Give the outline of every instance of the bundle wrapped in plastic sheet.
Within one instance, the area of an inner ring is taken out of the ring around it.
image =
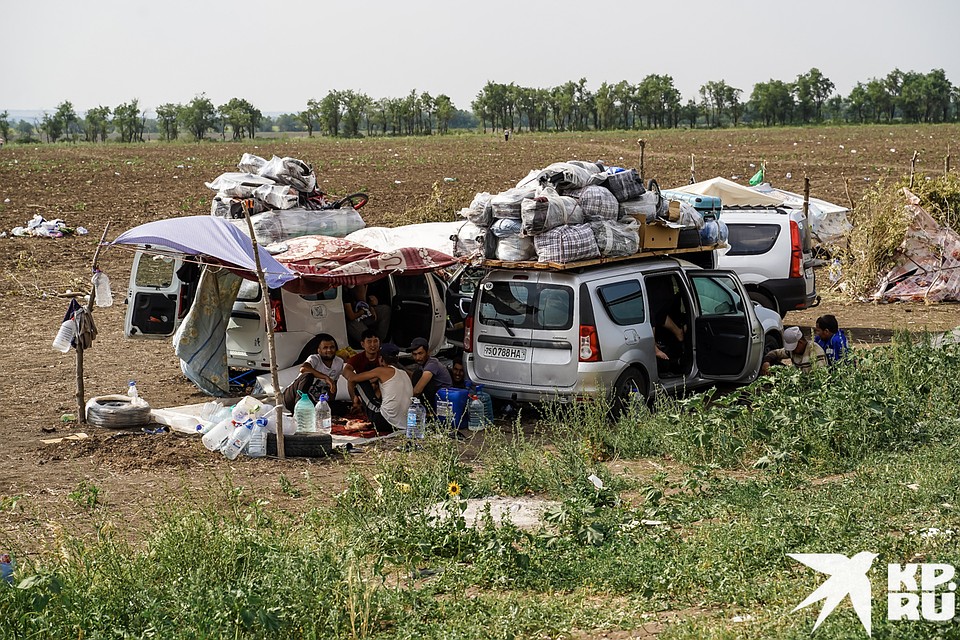
[[[220,193],[211,200],[211,215],[224,218],[232,219],[244,217],[243,202],[246,200],[251,208],[250,213],[252,215],[263,212],[268,208],[265,203],[257,199],[253,198],[244,199],[231,197]]]
[[[608,171],[597,176],[600,177],[605,176],[603,183],[613,194],[619,202],[638,199],[646,190],[636,170],[630,168],[629,170],[612,173]]]
[[[728,229],[726,224],[719,220],[705,220],[703,227],[699,229],[700,242],[704,245],[713,245],[719,243],[726,243],[728,238]]]
[[[619,217],[631,216],[638,218],[642,217],[648,222],[654,222],[658,217],[665,219],[667,214],[669,205],[668,201],[664,199],[655,191],[650,190],[645,192],[636,199],[624,201],[619,203]]]
[[[498,238],[496,245],[496,255],[497,259],[505,261],[527,261],[536,257],[537,253],[533,239],[516,235],[506,235]]]
[[[286,210],[267,211],[250,217],[256,239],[262,246],[296,237],[308,235],[321,235],[335,237],[343,237],[366,226],[358,212],[351,208],[324,210],[310,210],[298,208]],[[246,233],[247,227],[245,220],[231,221]]]
[[[596,258],[600,255],[594,233],[589,224],[560,226],[533,237],[537,258],[540,262],[552,262],[563,263]]]
[[[214,181],[205,183],[206,186],[222,195],[229,197],[244,198],[252,198],[256,189],[261,186],[276,184],[271,180],[252,173],[228,172],[217,177]]]
[[[258,174],[279,184],[288,185],[300,192],[311,193],[316,189],[316,177],[311,166],[298,159],[290,157],[281,158],[274,156],[260,168]]]
[[[493,218],[521,218],[521,203],[526,198],[536,197],[536,186],[529,186],[521,188],[511,188],[492,197],[490,203]]]
[[[686,228],[691,228],[702,229],[704,225],[704,217],[694,206],[685,202],[680,202],[680,215],[677,221]]]
[[[620,205],[613,193],[603,186],[595,185],[588,185],[580,190],[577,197],[580,207],[583,211],[584,220],[588,222],[604,220],[616,221],[620,216]]]
[[[507,218],[502,219],[496,220],[490,228],[491,232],[496,238],[513,235],[521,235],[522,223],[521,219]]]
[[[549,187],[540,190],[536,198],[525,198],[521,204],[521,218],[522,222],[521,235],[528,236],[534,236],[561,225],[582,223],[584,219],[583,212],[575,199],[567,196],[560,196],[555,189]]]
[[[465,217],[472,223],[481,227],[487,227],[491,225],[493,218],[493,209],[491,204],[492,194],[485,192],[477,193],[469,207],[461,211],[461,215]]]
[[[262,185],[254,191],[253,196],[274,208],[279,209],[292,209],[298,206],[299,200],[299,195],[297,191],[291,187],[284,185]]]
[[[622,221],[601,220],[587,223],[593,232],[600,255],[606,257],[625,256],[637,253],[639,249],[639,224],[635,218],[629,217]]]
[[[483,249],[484,237],[488,230],[472,222],[468,221],[460,226],[454,238],[453,256],[458,257],[471,257],[483,255]]]
[[[594,163],[584,161],[576,160],[572,160],[568,162],[570,164],[581,167],[585,169],[591,174],[596,174],[600,173],[604,171],[603,165],[598,162]]]
[[[249,173],[256,174],[267,164],[267,160],[254,154],[248,153],[244,153],[237,167],[240,171]]]
[[[584,187],[591,183],[591,176],[593,175],[589,170],[578,164],[567,162],[558,162],[550,165],[541,171],[539,178],[539,183],[552,186],[562,193],[565,190],[570,190]]]

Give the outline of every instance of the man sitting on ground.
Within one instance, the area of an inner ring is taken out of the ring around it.
[[[806,373],[827,366],[826,356],[822,348],[814,342],[807,341],[799,327],[793,326],[783,331],[784,348],[771,350],[764,358],[761,370],[761,374],[767,374],[771,365],[789,358],[793,366]]]
[[[283,391],[284,406],[291,412],[299,397],[297,391],[305,392],[315,404],[322,394],[327,394],[331,409],[335,399],[337,388],[337,383],[344,367],[344,361],[336,355],[338,348],[336,340],[331,335],[324,333],[318,336],[319,343],[316,354],[311,354],[299,369],[300,375],[289,385]]]
[[[353,370],[345,367],[344,376],[354,385],[367,416],[378,432],[386,433],[405,428],[413,390],[409,377],[399,366],[399,347],[391,343],[386,343],[379,350],[380,355],[378,365],[362,373],[354,373]],[[379,382],[379,391],[371,395],[369,383],[374,381]]]
[[[349,383],[348,387],[353,408],[359,409],[363,406],[357,389],[357,385],[350,374],[361,374],[380,366],[381,341],[374,329],[366,329],[361,336],[361,343],[362,351],[347,360],[343,368],[343,374]],[[372,382],[366,382],[370,395],[375,391]]]
[[[844,332],[839,328],[837,318],[830,313],[817,318],[814,330],[816,344],[822,348],[826,356],[828,364],[832,365],[842,360],[848,353],[850,349]]]
[[[467,385],[467,381],[466,370],[461,360],[455,360],[449,370],[453,388],[465,389]]]
[[[431,406],[436,407],[437,391],[442,388],[448,388],[453,386],[450,372],[440,362],[437,358],[430,356],[428,340],[418,336],[410,343],[411,353],[416,363],[411,373],[414,395],[420,397],[422,401]]]

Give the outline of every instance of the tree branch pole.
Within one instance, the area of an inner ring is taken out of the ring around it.
[[[690,174],[690,184],[694,184],[696,182],[695,175],[695,155],[691,153]]]
[[[948,174],[950,170],[951,159],[950,150],[950,146],[948,142],[947,147],[947,151],[946,155],[944,159],[944,175]]]
[[[911,168],[910,173],[909,187],[911,190],[914,188],[915,176],[915,167],[919,156],[919,152],[915,150],[910,163]]]
[[[83,354],[84,350],[81,341],[77,338],[76,355],[76,388],[77,416],[79,423],[86,424],[85,405],[84,371]],[[106,225],[96,248],[92,262],[92,268],[91,273],[94,275],[97,269],[98,261],[102,246],[110,225],[109,221]],[[96,294],[96,290],[91,280],[90,294],[87,305],[87,311],[91,313],[95,302]]]
[[[849,211],[853,212],[855,205],[850,193],[849,188],[849,179],[841,173],[844,184],[845,191],[849,206]]]
[[[285,459],[283,424],[283,398],[279,383],[276,359],[274,330],[269,300],[269,293],[259,254],[259,246],[256,239],[248,206],[245,200],[243,208],[253,248],[257,276],[261,291],[261,297],[263,305],[263,315],[266,327],[268,348],[272,383],[274,388],[274,400],[276,404],[277,422],[277,454],[279,459]]]
[[[639,176],[642,182],[645,180],[644,173],[645,145],[645,140],[641,138],[637,142],[640,147],[639,168]]]

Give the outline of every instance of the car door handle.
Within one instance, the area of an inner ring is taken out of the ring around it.
[[[624,332],[625,343],[630,345],[634,345],[639,343],[639,337],[637,333],[634,329],[629,329]]]

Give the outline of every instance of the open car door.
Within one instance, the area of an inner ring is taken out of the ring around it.
[[[189,309],[192,301],[199,269],[190,283],[182,282],[178,275],[184,264],[181,258],[168,256],[154,256],[138,251],[134,256],[126,300],[127,306],[124,325],[124,335],[130,338],[164,338],[172,335]]]
[[[753,310],[753,306],[742,284],[733,272],[725,271],[710,271],[692,270],[687,272],[699,310],[694,326],[694,334],[697,366],[701,376],[707,379],[741,382],[751,381],[757,374],[763,353],[763,339],[761,326]]]

